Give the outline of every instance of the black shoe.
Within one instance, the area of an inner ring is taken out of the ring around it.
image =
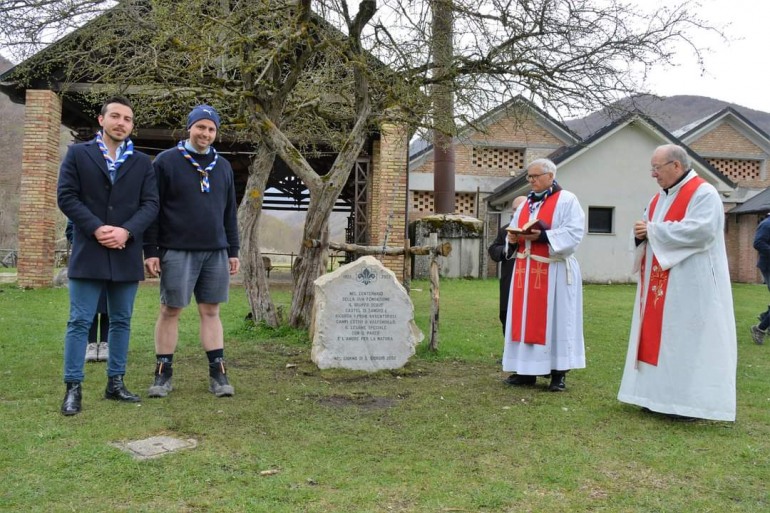
[[[66,390],[63,402],[61,406],[61,413],[66,416],[71,416],[80,413],[82,409],[81,402],[82,404],[82,388],[80,382],[66,382]]]
[[[105,399],[115,400],[125,402],[140,402],[141,400],[139,396],[127,390],[124,384],[122,375],[118,375],[116,376],[108,377],[108,383],[104,395]]]
[[[552,371],[550,384],[548,390],[552,392],[558,392],[566,390],[565,376],[566,373],[562,372]]]
[[[234,387],[230,385],[226,373],[224,362],[222,358],[216,358],[213,363],[209,364],[210,384],[209,391],[218,397],[233,396],[234,394]]]
[[[535,385],[537,377],[533,375],[525,375],[513,374],[504,380],[504,384],[505,383],[512,386],[524,386]]]
[[[153,384],[148,391],[148,397],[155,398],[159,398],[166,397],[169,392],[173,390],[172,383],[173,368],[169,362],[164,360],[158,360],[156,365]]]
[[[685,416],[674,414],[663,414],[663,416],[670,420],[677,422],[693,422],[697,420],[697,419],[693,417]]]
[[[656,412],[646,407],[642,407],[641,410],[644,413],[661,416],[669,420],[677,422],[693,422],[699,419],[692,417],[673,414]]]

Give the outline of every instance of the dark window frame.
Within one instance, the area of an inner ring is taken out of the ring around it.
[[[593,234],[614,234],[614,221],[615,207],[597,206],[588,206],[588,233]]]

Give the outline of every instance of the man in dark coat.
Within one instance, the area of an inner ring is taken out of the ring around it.
[[[515,261],[515,254],[517,246],[515,241],[508,244],[508,252],[506,255],[506,240],[508,237],[507,224],[500,228],[496,238],[488,249],[488,254],[493,261],[501,263],[500,275],[499,312],[499,318],[502,325],[503,333],[505,332],[506,318],[512,273]],[[517,196],[512,203],[512,212],[515,212],[518,207],[526,200],[526,196]]]
[[[158,192],[151,160],[147,155],[135,150],[129,137],[134,127],[133,110],[129,101],[121,97],[112,97],[103,104],[98,120],[102,129],[91,142],[71,145],[61,165],[57,194],[59,208],[74,224],[72,250],[68,266],[70,313],[65,336],[64,359],[64,379],[67,391],[60,411],[65,415],[75,415],[81,411],[82,392],[81,383],[84,378],[84,361],[89,331],[102,289],[106,290],[110,323],[109,334],[110,348],[107,369],[108,380],[104,398],[127,402],[138,402],[140,398],[126,389],[123,379],[125,373],[132,312],[139,281],[144,279],[143,258],[143,232],[154,220],[158,212]]]
[[[753,244],[754,249],[758,252],[758,258],[757,265],[769,290],[770,290],[770,213],[757,227]],[[751,326],[751,331],[752,339],[758,344],[763,344],[765,336],[770,325],[770,304],[767,310],[759,315],[760,324]]]

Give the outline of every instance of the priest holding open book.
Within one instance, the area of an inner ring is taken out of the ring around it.
[[[525,202],[516,212],[509,226],[507,244],[518,244],[509,300],[503,358],[503,370],[515,373],[506,379],[506,383],[513,386],[535,385],[538,376],[550,376],[549,390],[556,392],[566,390],[566,371],[585,367],[582,302],[582,278],[579,266],[574,254],[583,237],[585,229],[585,215],[575,195],[561,188],[556,181],[556,165],[548,159],[536,159],[527,168],[527,176],[532,188]]]

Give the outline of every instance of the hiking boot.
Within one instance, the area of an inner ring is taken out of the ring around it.
[[[758,325],[754,325],[750,328],[753,341],[757,344],[761,346],[764,342],[764,338],[766,334],[766,331],[761,330]]]
[[[99,342],[97,348],[97,361],[107,361],[109,358],[109,347],[107,342]]]
[[[159,359],[156,365],[153,384],[148,391],[148,397],[155,398],[160,398],[165,397],[173,390],[172,383],[173,368],[169,362]]]
[[[82,390],[80,382],[67,382],[65,396],[61,408],[61,413],[66,416],[71,416],[80,413],[82,408],[81,404],[82,400]]]
[[[222,358],[216,358],[213,363],[209,364],[210,384],[209,391],[218,397],[230,396],[234,395],[234,388],[229,383],[226,373],[224,362]]]
[[[98,360],[98,343],[94,342],[89,342],[87,345],[87,349],[85,355],[85,362],[94,362]]]
[[[130,392],[125,386],[122,375],[115,375],[117,376],[108,377],[108,383],[104,395],[105,399],[115,400],[125,402],[140,402],[141,400],[139,396]]]

